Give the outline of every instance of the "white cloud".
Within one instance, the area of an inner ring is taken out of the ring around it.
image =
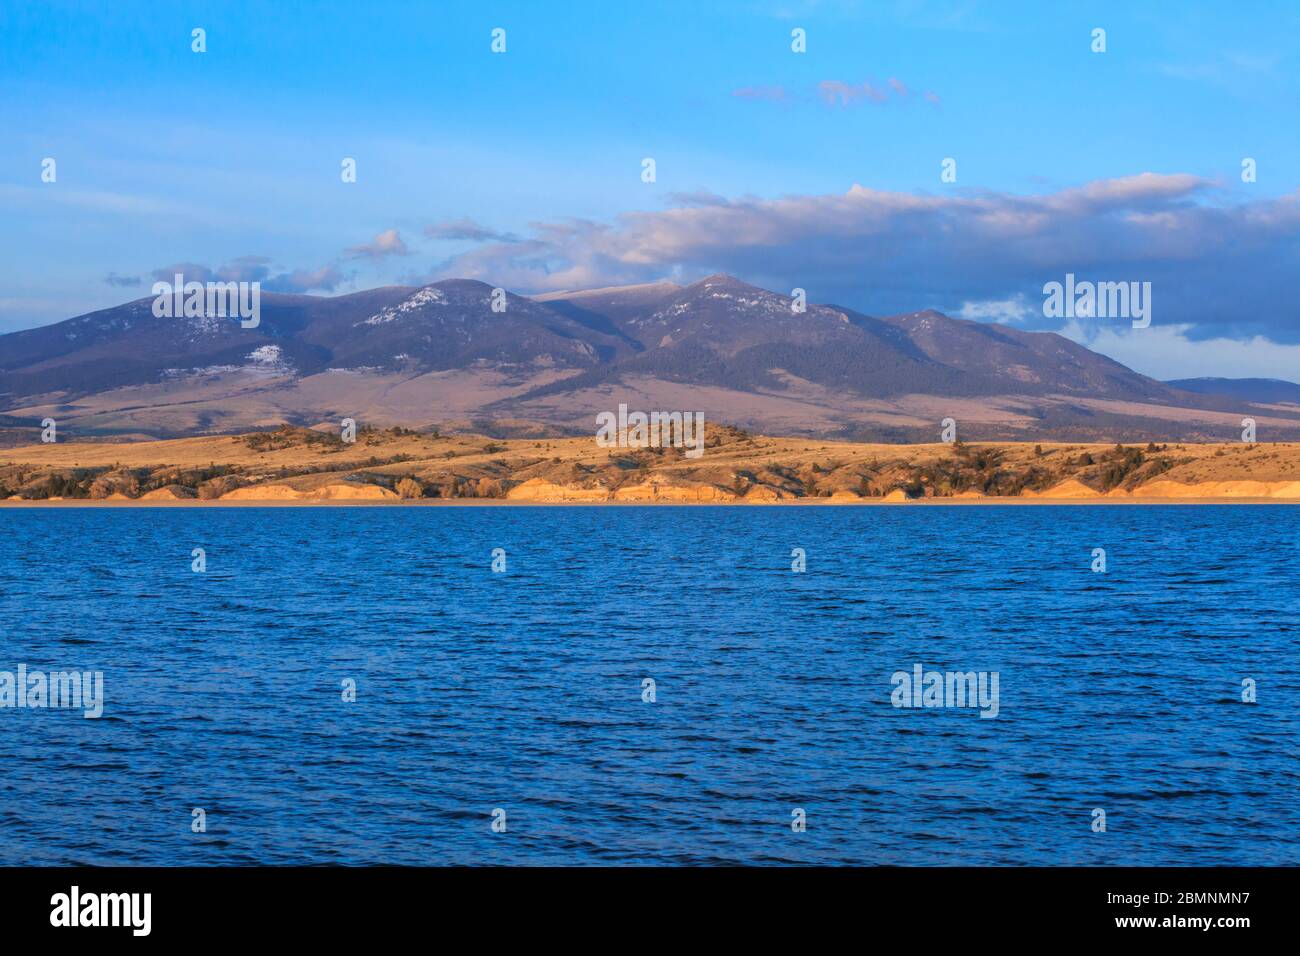
[[[1139,372],[1161,380],[1200,377],[1257,377],[1300,381],[1300,345],[1280,345],[1258,337],[1245,340],[1218,338],[1195,341],[1187,338],[1188,326],[1169,325],[1137,329],[1084,327],[1072,322],[1060,330],[1061,334],[1093,350],[1106,355]]]
[[[1010,298],[998,300],[966,301],[953,313],[956,317],[973,320],[1015,325],[1042,316],[1042,301],[1030,302],[1025,295],[1018,293]]]
[[[409,251],[398,230],[394,228],[379,233],[368,243],[351,247],[346,250],[347,255],[354,258],[365,258],[378,259],[390,256],[406,256]]]

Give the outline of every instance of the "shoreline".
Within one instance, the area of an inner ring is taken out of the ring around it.
[[[67,499],[0,500],[0,509],[115,508],[251,508],[355,507],[530,508],[579,507],[650,508],[673,507],[708,508],[893,507],[1083,506],[1206,505],[1300,505],[1300,499],[1256,497],[1133,497],[1119,498],[1014,497],[920,498],[908,501],[799,499],[748,502],[635,501],[550,501],[495,499],[287,499],[135,500]]]

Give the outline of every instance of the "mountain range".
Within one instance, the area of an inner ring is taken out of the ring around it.
[[[1243,378],[1237,379],[1204,377],[1166,381],[1169,385],[1186,391],[1208,394],[1228,395],[1254,403],[1267,404],[1300,404],[1300,384],[1278,379],[1260,378]]]
[[[493,311],[493,287],[475,280],[449,279],[421,287],[387,287],[333,297],[263,293],[259,326],[244,329],[236,318],[155,318],[150,297],[0,338],[0,427],[9,443],[29,440],[43,418],[55,418],[63,435],[89,439],[177,437],[355,420],[359,423],[472,431],[503,437],[594,433],[596,414],[617,409],[703,412],[707,420],[767,433],[874,441],[936,441],[944,418],[956,420],[959,438],[992,440],[1227,440],[1240,433],[1243,416],[1255,418],[1260,440],[1300,439],[1300,385],[1221,380],[1156,381],[1056,334],[957,319],[932,311],[873,317],[833,303],[794,308],[790,297],[715,274],[688,285],[661,283],[526,296],[506,292]]]

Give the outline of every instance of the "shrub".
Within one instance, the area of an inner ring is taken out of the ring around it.
[[[91,484],[89,490],[89,494],[92,499],[103,499],[108,497],[114,492],[115,487],[112,481],[102,476],[95,479]]]
[[[226,475],[214,478],[201,484],[198,488],[198,498],[206,500],[213,500],[219,498],[227,492],[235,489],[240,482],[232,476]]]
[[[425,490],[422,484],[410,477],[405,477],[398,482],[396,486],[396,490],[400,497],[404,499],[415,499],[424,497]]]

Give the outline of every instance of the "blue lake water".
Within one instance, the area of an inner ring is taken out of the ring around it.
[[[1283,506],[617,508],[174,508],[0,509],[0,669],[103,671],[104,716],[54,709],[0,709],[0,864],[1048,864],[1300,864],[1300,508]],[[891,674],[924,669],[999,672],[999,716],[985,720],[972,708],[894,708]],[[1107,549],[1107,573],[1090,570],[1095,547]],[[206,573],[191,571],[191,549],[206,549]],[[1258,702],[1242,703],[1242,679],[1256,680]],[[792,573],[792,548],[806,550],[807,572]],[[191,832],[192,809],[206,811],[206,833]],[[506,572],[491,571],[493,548],[506,550]],[[1092,832],[1093,809],[1106,811],[1106,833]],[[494,809],[505,810],[506,832],[491,830]],[[791,830],[795,807],[806,813],[806,832]],[[655,701],[642,701],[643,679],[655,680]],[[343,701],[343,681],[356,681],[356,702]]]

